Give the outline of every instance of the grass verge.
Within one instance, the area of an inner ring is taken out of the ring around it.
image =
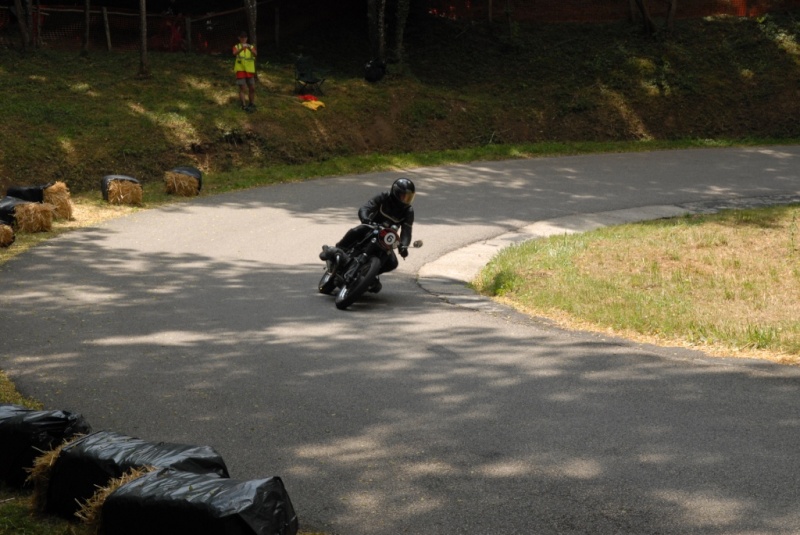
[[[713,355],[756,358],[800,366],[800,204],[767,208],[723,211],[717,214],[691,216],[611,227],[576,235],[556,236],[511,247],[494,258],[473,283],[477,290],[532,315],[550,317],[564,327],[605,332],[647,342],[696,348]]]

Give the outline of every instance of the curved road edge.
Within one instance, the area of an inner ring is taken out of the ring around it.
[[[512,232],[503,233],[489,240],[480,241],[450,252],[420,268],[417,275],[417,282],[421,288],[448,303],[476,310],[495,313],[507,311],[507,307],[498,304],[491,299],[476,293],[468,286],[493,257],[506,247],[551,236],[585,232],[604,227],[697,214],[713,213],[726,209],[743,209],[800,203],[800,195],[780,195],[761,197],[735,198],[724,201],[699,202],[676,205],[658,205],[586,214],[579,214],[538,221]]]

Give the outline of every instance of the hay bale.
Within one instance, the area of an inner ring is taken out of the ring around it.
[[[29,475],[26,482],[33,484],[32,502],[32,506],[34,510],[40,513],[44,513],[46,507],[47,493],[49,487],[50,475],[54,464],[58,458],[63,448],[67,445],[83,436],[84,435],[77,435],[65,440],[59,445],[52,449],[35,458]]]
[[[24,233],[49,232],[52,228],[54,207],[50,204],[28,203],[22,203],[15,206],[15,218],[17,230]]]
[[[108,485],[110,480],[120,477],[132,468],[141,469],[148,466],[170,467],[189,472],[212,472],[220,476],[228,477],[228,471],[220,455],[212,447],[162,443],[150,443],[134,437],[130,437],[114,432],[102,431],[88,435],[65,446],[54,462],[50,472],[44,512],[69,519],[73,518],[81,503],[91,498],[98,488]]]
[[[76,517],[86,524],[99,529],[102,516],[102,508],[108,496],[120,487],[137,479],[157,469],[156,467],[148,466],[141,468],[133,468],[126,472],[121,477],[110,480],[106,486],[98,488],[91,498],[82,503],[80,508],[75,514]]]
[[[81,414],[60,410],[34,410],[11,404],[0,404],[0,483],[15,488],[23,488],[29,484],[31,471],[38,456],[53,449],[66,439],[92,430]]]
[[[100,532],[117,535],[171,535],[188,533],[194,535],[297,535],[299,521],[290,498],[281,478],[276,476],[254,480],[236,480],[221,477],[217,474],[195,474],[173,469],[163,469],[148,473],[116,489],[107,496],[102,507]]]
[[[165,178],[166,192],[169,194],[175,194],[181,196],[195,196],[199,194],[200,188],[200,180],[195,176],[174,170],[165,172]]]
[[[143,191],[141,186],[138,182],[134,182],[123,180],[115,180],[108,183],[108,202],[112,204],[123,205],[141,205],[143,198]]]
[[[15,242],[15,235],[13,230],[11,226],[0,223],[0,247],[8,247]]]
[[[71,201],[70,191],[65,183],[59,181],[44,189],[43,196],[43,202],[54,206],[54,216],[56,219],[73,220],[73,209]]]
[[[143,196],[142,189],[139,180],[127,175],[115,175],[106,175],[101,181],[101,190],[103,199],[112,204],[127,205],[141,205]]]

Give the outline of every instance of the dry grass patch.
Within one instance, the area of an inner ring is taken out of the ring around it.
[[[800,363],[800,206],[787,206],[753,210],[733,210],[714,215],[693,216],[608,228],[585,234],[553,237],[509,249],[494,259],[476,282],[476,288],[532,314],[551,317],[561,325],[613,333],[649,342],[692,347],[717,355],[761,358],[788,364]]]

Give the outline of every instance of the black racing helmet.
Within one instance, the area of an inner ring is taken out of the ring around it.
[[[410,206],[413,202],[415,195],[415,185],[409,178],[399,178],[392,184],[391,191],[391,196],[405,206]]]

